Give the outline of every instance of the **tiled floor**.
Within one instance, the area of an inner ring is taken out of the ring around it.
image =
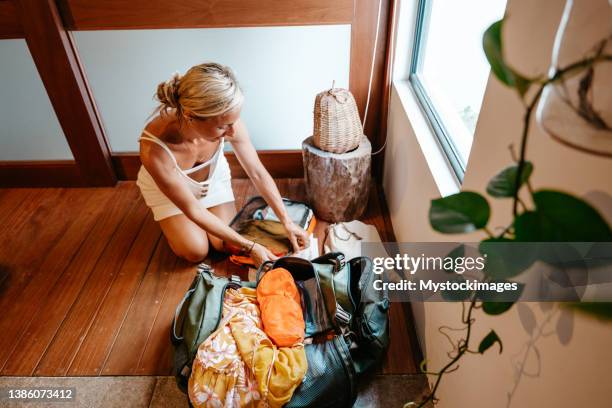
[[[54,408],[61,407],[70,408],[113,407],[140,408],[183,408],[188,406],[186,397],[177,387],[173,377],[161,376],[129,376],[120,377],[0,377],[0,406],[8,408]],[[360,389],[359,395],[354,407],[363,408],[377,407],[400,408],[407,402],[414,400],[421,396],[425,388],[425,378],[421,375],[377,375],[367,379]],[[75,400],[68,402],[11,402],[6,399],[6,390],[10,388],[34,388],[72,387],[76,389]]]

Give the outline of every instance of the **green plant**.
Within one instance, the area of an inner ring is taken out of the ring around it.
[[[609,39],[605,39],[597,46],[592,55],[558,70],[551,75],[531,78],[519,73],[508,65],[503,56],[502,19],[488,27],[483,38],[483,47],[493,73],[503,84],[516,90],[525,107],[524,122],[518,158],[515,164],[502,170],[490,180],[485,191],[493,198],[513,200],[511,223],[496,235],[488,225],[490,210],[487,198],[476,192],[465,191],[446,197],[432,200],[429,215],[430,224],[434,230],[448,234],[482,231],[487,236],[481,241],[480,252],[487,252],[487,244],[493,242],[612,242],[612,232],[610,227],[599,213],[585,201],[565,192],[543,189],[535,190],[530,181],[534,168],[534,164],[526,160],[526,155],[531,118],[546,85],[563,81],[573,75],[583,75],[582,82],[590,87],[594,64],[612,61],[612,56],[603,54],[604,46]],[[438,330],[451,342],[453,349],[449,354],[449,362],[438,371],[429,372],[422,363],[422,371],[436,378],[430,393],[418,403],[411,402],[405,405],[421,407],[437,400],[436,394],[443,376],[458,369],[458,363],[466,354],[482,354],[497,343],[500,354],[503,349],[502,341],[493,329],[479,342],[478,348],[472,348],[474,315],[479,308],[488,315],[499,315],[509,310],[515,302],[497,302],[493,299],[483,297],[481,293],[464,291],[457,293],[447,293],[445,299],[462,302],[461,329],[442,327]],[[533,259],[514,269],[493,253],[487,259],[484,271],[484,281],[508,280],[522,273]],[[612,303],[577,303],[570,305],[577,310],[603,318],[612,320]],[[583,107],[577,113],[594,126],[602,127],[600,117],[590,109]],[[456,342],[447,334],[446,330],[465,331],[465,335]],[[461,246],[454,251],[448,256],[460,256]],[[521,196],[521,192],[532,201],[528,204]]]

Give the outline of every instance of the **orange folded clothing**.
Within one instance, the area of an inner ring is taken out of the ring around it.
[[[278,347],[288,347],[303,342],[305,333],[305,324],[302,311],[299,291],[291,274],[285,268],[276,268],[267,272],[259,282],[256,290],[264,331]]]

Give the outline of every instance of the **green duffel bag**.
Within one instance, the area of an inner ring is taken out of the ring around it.
[[[381,362],[388,343],[388,311],[389,303],[386,293],[372,290],[373,268],[370,258],[361,257],[345,262],[343,254],[331,253],[310,261],[293,257],[284,257],[272,263],[263,264],[257,274],[257,281],[268,270],[281,266],[291,273],[301,294],[307,336],[316,340],[304,346],[308,364],[308,370],[301,384],[296,390],[286,407],[335,407],[352,406],[356,397],[356,381],[358,376]],[[235,276],[228,278],[215,276],[212,270],[206,265],[201,265],[190,288],[177,309],[171,330],[171,338],[175,350],[174,369],[179,387],[186,392],[191,367],[199,346],[216,328],[220,320],[224,293],[228,287],[256,287],[256,282],[242,282]],[[330,339],[316,342],[319,335],[332,331],[336,334]]]

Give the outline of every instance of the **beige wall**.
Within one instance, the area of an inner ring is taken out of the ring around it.
[[[473,348],[490,329],[495,329],[504,343],[504,352],[500,355],[492,349],[485,355],[469,355],[462,361],[460,370],[444,378],[439,394],[441,407],[503,407],[508,405],[508,395],[512,394],[511,407],[612,407],[609,369],[612,365],[612,326],[582,315],[575,315],[550,304],[522,303],[495,319],[477,312]],[[432,232],[428,222],[429,201],[440,195],[439,186],[435,181],[425,156],[432,152],[423,148],[415,134],[421,127],[409,120],[400,101],[401,87],[397,87],[392,94],[389,119],[388,144],[385,159],[384,187],[395,232],[399,241],[469,240],[469,237],[445,236]],[[555,188],[581,195],[590,193],[591,201],[612,221],[611,198],[605,194],[612,194],[612,160],[587,155],[561,146],[534,125],[527,155],[536,164],[532,183],[537,187]],[[464,183],[462,189],[484,192],[487,181],[504,166],[511,164],[507,145],[513,143],[518,147],[523,109],[514,93],[491,78],[487,87]],[[504,33],[509,61],[522,72],[533,73],[546,71],[555,31],[565,2],[561,0],[508,0],[508,20]],[[447,361],[446,352],[450,350],[447,341],[437,330],[440,325],[458,326],[461,308],[454,304],[413,304],[419,338],[431,369],[439,368]],[[492,208],[491,225],[504,225],[510,221],[510,201],[491,200]],[[476,233],[471,239],[480,239]],[[519,376],[520,368],[526,373]]]

